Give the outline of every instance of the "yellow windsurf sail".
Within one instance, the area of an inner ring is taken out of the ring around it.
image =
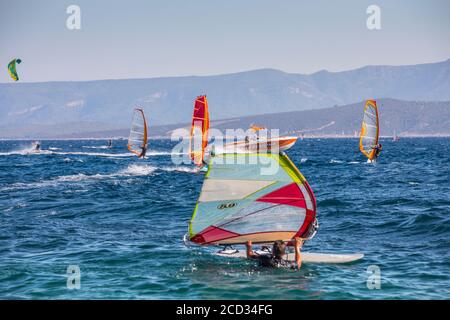
[[[206,96],[207,95],[203,95],[196,98],[194,105],[194,109],[190,134],[190,156],[193,161],[197,166],[201,166],[204,162],[205,150],[208,143],[209,117],[208,104]]]
[[[376,150],[373,148],[378,144],[379,134],[379,119],[377,106],[375,100],[367,100],[364,109],[364,115],[360,135],[360,140],[359,144],[360,150],[369,160],[373,160],[375,156]]]
[[[135,154],[139,157],[144,157],[147,149],[148,137],[148,131],[147,124],[144,113],[143,109],[137,108],[134,110],[128,143],[128,150]]]
[[[268,128],[263,127],[255,126],[257,125],[253,125],[249,128],[255,132],[262,131],[260,130],[265,130]]]

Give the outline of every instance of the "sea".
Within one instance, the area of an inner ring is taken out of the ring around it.
[[[300,271],[259,267],[254,261],[221,257],[213,254],[220,248],[186,245],[183,240],[204,179],[204,174],[197,172],[192,164],[174,162],[174,142],[167,140],[150,140],[146,159],[139,159],[127,150],[125,140],[114,140],[112,149],[106,148],[107,140],[42,140],[42,153],[33,153],[31,141],[0,141],[0,299],[291,299],[450,299],[450,138],[402,138],[397,142],[382,138],[383,150],[377,164],[368,164],[358,149],[358,139],[301,139],[287,153],[309,182],[317,198],[319,229],[315,237],[304,245],[304,252],[347,253],[365,253],[362,260],[348,264],[304,264]]]

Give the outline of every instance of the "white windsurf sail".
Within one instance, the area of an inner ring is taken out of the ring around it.
[[[375,100],[367,100],[364,109],[364,115],[360,135],[360,140],[359,144],[360,150],[369,160],[374,160],[376,151],[374,148],[378,143],[379,135],[379,124],[378,109]]]

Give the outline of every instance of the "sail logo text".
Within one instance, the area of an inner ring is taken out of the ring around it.
[[[227,209],[232,208],[236,206],[236,203],[226,203],[224,204],[220,204],[217,208],[221,210],[223,209]]]

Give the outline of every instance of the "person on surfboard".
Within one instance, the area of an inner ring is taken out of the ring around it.
[[[207,172],[208,170],[208,166],[207,162],[204,161],[206,160],[202,160],[202,162],[201,166],[198,167],[198,172]]]
[[[379,155],[382,150],[382,145],[379,143],[372,148],[375,150],[374,159],[378,158]]]
[[[295,262],[293,262],[283,259],[286,254],[286,244],[284,241],[280,240],[275,241],[273,245],[272,252],[269,254],[261,254],[255,253],[252,249],[252,242],[247,240],[246,247],[247,259],[257,259],[260,266],[266,267],[277,268],[288,268],[300,270],[302,262],[301,257],[301,249],[303,244],[303,240],[297,237],[294,239],[295,255]]]
[[[147,148],[148,147],[144,146],[140,148],[142,149],[142,151],[140,155],[139,154],[139,158],[144,158],[146,154],[147,150]]]
[[[35,152],[39,152],[41,148],[41,145],[39,141],[35,141],[34,144],[34,150]]]

